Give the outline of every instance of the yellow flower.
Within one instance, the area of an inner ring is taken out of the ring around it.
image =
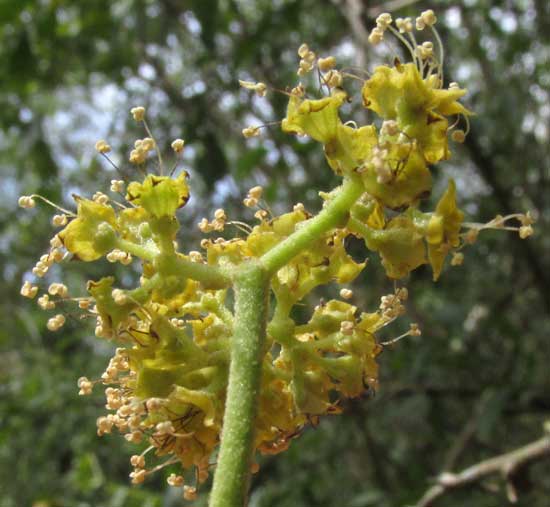
[[[96,260],[113,248],[113,244],[115,237],[113,228],[116,226],[116,218],[114,210],[110,206],[76,196],[75,199],[78,205],[77,212],[77,218],[73,219],[58,235],[62,241],[67,250],[83,261],[91,261]]]
[[[142,183],[136,182],[132,182],[128,185],[126,199],[131,203],[142,206],[145,210],[153,216],[159,218],[165,216],[173,216],[177,210],[186,204],[189,199],[189,189],[186,181],[188,174],[184,171],[175,179],[165,176],[148,175]]]
[[[363,102],[364,106],[374,111],[385,120],[391,119],[396,120],[402,132],[412,139],[416,139],[417,143],[427,162],[432,164],[449,157],[447,134],[448,122],[445,117],[458,114],[467,115],[472,114],[457,101],[465,94],[466,90],[455,87],[448,89],[437,88],[438,80],[434,75],[427,79],[423,79],[416,65],[412,63],[407,64],[399,64],[394,67],[380,66],[376,68],[373,75],[365,84],[362,91]]]
[[[366,169],[361,174],[366,191],[387,207],[395,209],[410,205],[422,198],[429,196],[432,185],[432,179],[431,174],[422,155],[414,148],[403,148],[397,145],[392,145],[388,151],[387,162],[388,168],[391,172],[388,181],[383,182],[379,181],[378,174],[375,167],[371,164],[367,164]]]
[[[439,278],[445,258],[450,250],[457,247],[460,243],[459,234],[464,215],[458,208],[456,202],[456,187],[454,181],[451,180],[446,191],[440,200],[428,224],[426,235],[426,240],[428,244],[428,258],[433,270],[433,275],[434,281]]]
[[[343,91],[337,91],[331,96],[316,100],[303,99],[296,95],[291,95],[287,109],[287,116],[282,122],[282,131],[289,133],[294,133],[300,135],[307,135],[321,143],[326,144],[332,141],[336,136],[338,125],[341,125],[341,121],[338,115],[338,110],[344,102],[347,96]]]
[[[357,128],[343,124],[338,114],[340,108],[347,98],[346,93],[340,90],[334,90],[332,96],[317,100],[303,99],[296,95],[292,95],[289,101],[286,118],[282,121],[282,128],[284,132],[306,135],[323,144],[328,162],[331,167],[337,174],[341,174],[352,171],[362,165],[370,156],[370,152],[377,142],[376,128],[372,125]]]
[[[425,248],[422,235],[416,230],[413,220],[403,214],[390,220],[384,230],[369,230],[366,237],[364,238],[367,246],[370,250],[379,252],[388,277],[396,279],[402,278],[419,266],[426,263]]]
[[[324,145],[325,153],[328,162],[331,168],[339,175],[352,171],[363,165],[365,161],[370,158],[372,150],[378,141],[375,125],[368,125],[357,128],[339,123],[336,129],[336,136]]]

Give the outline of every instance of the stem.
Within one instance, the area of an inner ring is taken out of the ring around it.
[[[144,246],[121,238],[117,238],[116,246],[120,249],[133,255],[143,260],[152,262],[158,253],[158,249]]]
[[[323,209],[318,215],[304,223],[304,225],[283,241],[263,255],[260,260],[267,271],[272,275],[298,254],[305,249],[314,241],[333,228],[343,225],[347,219],[352,206],[365,191],[359,179],[346,179],[337,194]]]
[[[230,279],[225,271],[215,266],[195,262],[179,257],[177,257],[171,253],[165,254],[160,253],[158,249],[140,245],[118,237],[116,244],[118,248],[146,261],[155,263],[158,270],[169,275],[174,275],[192,279],[201,282],[206,288],[213,289],[220,289],[230,286]]]
[[[228,387],[220,448],[209,507],[244,507],[247,502],[251,466],[254,449],[254,431],[262,369],[262,357],[266,335],[269,282],[270,277],[316,240],[332,229],[344,226],[349,217],[350,209],[365,190],[359,178],[347,178],[332,200],[328,202],[319,214],[306,222],[285,240],[262,256],[258,261],[244,262],[233,274],[235,297],[234,329],[231,346],[231,358]],[[181,264],[177,274],[184,275],[189,266]],[[206,268],[211,267],[194,264]]]
[[[157,268],[160,272],[181,277],[188,278],[201,282],[205,288],[212,289],[222,289],[230,286],[231,281],[225,270],[215,266],[192,261],[179,257],[158,255],[155,263]]]
[[[250,478],[250,471],[253,453],[255,421],[262,370],[262,354],[266,333],[266,324],[268,305],[268,274],[260,264],[249,262],[240,266],[235,274],[234,280],[235,298],[235,322],[231,348],[231,358],[228,388],[220,449],[209,506],[214,507],[242,507],[246,505]]]

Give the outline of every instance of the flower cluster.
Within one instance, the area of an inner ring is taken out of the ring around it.
[[[368,250],[378,253],[389,278],[403,278],[420,265],[429,263],[437,280],[449,252],[454,266],[462,263],[462,246],[473,243],[482,228],[518,229],[521,238],[531,235],[533,219],[530,214],[498,217],[487,224],[466,223],[456,201],[455,184],[451,181],[433,212],[420,211],[420,202],[432,192],[431,166],[450,157],[449,136],[459,142],[465,133],[455,128],[460,120],[467,122],[469,111],[457,101],[467,92],[454,84],[443,88],[442,49],[438,60],[430,42],[415,46],[411,19],[397,20],[395,29],[390,14],[381,15],[370,38],[375,44],[390,30],[410,48],[412,63],[378,66],[361,87],[361,103],[379,117],[379,123],[361,126],[340,120],[341,106],[351,99],[343,87],[347,78],[359,79],[338,68],[334,56],[320,58],[304,44],[299,49],[300,62],[298,75],[305,76],[317,68],[320,87],[327,95],[310,99],[303,83],[290,89],[287,114],[281,125],[284,132],[308,136],[322,144],[331,170],[359,189],[358,197],[336,226],[308,239],[308,245],[273,274],[269,284],[274,305],[268,323],[253,449],[265,454],[281,453],[308,424],[315,424],[319,416],[340,412],[343,398],[356,397],[377,386],[377,357],[384,346],[407,335],[418,336],[421,332],[414,323],[405,335],[379,344],[374,335],[404,313],[408,292],[403,286],[382,298],[379,309],[371,313],[362,312],[352,303],[353,291],[348,287],[366,267],[349,256],[344,243],[351,234],[363,239]],[[233,226],[239,232],[232,239],[205,237],[201,242],[202,251],[180,252],[175,238],[179,228],[177,213],[190,199],[187,171],[166,177],[160,149],[146,123],[144,107],[133,108],[130,113],[146,129],[147,137],[137,140],[128,161],[146,169],[149,152],[157,152],[158,172],[138,181],[111,180],[110,195],[97,191],[91,199],[75,196],[76,213],[60,208],[52,223],[64,228],[53,237],[50,251],[42,256],[32,272],[38,278],[44,277],[52,263],[68,258],[89,262],[102,259],[140,268],[141,278],[133,289],[119,287],[114,276],[88,282],[86,295],[73,298],[64,284],[55,282],[37,300],[45,311],[73,303],[82,315],[95,320],[95,335],[119,345],[100,379],[79,378],[79,394],[87,396],[98,383],[105,386],[107,414],[96,421],[99,436],[118,430],[129,442],[148,444],[143,452],[131,457],[131,481],[137,485],[157,469],[180,463],[184,472],[168,476],[168,484],[182,488],[185,499],[194,499],[198,487],[208,476],[222,428],[235,317],[231,289],[233,272],[246,261],[261,260],[279,245],[295,237],[315,220],[300,202],[290,212],[274,217],[264,204],[260,185],[250,189],[242,204],[255,210],[255,225],[229,219],[224,209],[215,210],[213,220],[201,219],[199,229],[206,235]],[[306,320],[297,319],[295,309],[319,286],[338,283],[340,298],[320,302]],[[437,18],[428,10],[416,20],[416,29],[433,28]],[[240,85],[262,97],[268,92],[266,84],[241,80]],[[67,318],[61,312],[48,320],[49,331],[61,329]],[[32,299],[40,292],[37,285],[26,280],[20,294]],[[338,198],[341,188],[322,195],[327,209]],[[40,196],[21,196],[20,206],[32,209]],[[104,141],[97,142],[96,149],[105,159],[112,148]],[[170,145],[177,156],[183,151],[185,142],[178,138]],[[249,127],[243,130],[244,137],[258,136],[260,127]],[[520,220],[520,228],[507,225],[510,219]]]
[[[334,57],[317,58],[305,43],[297,50],[301,60],[300,69],[310,71],[317,67],[319,76],[315,91],[326,90],[324,97],[310,97],[306,86],[300,83],[290,91],[286,117],[281,122],[283,131],[301,136],[307,136],[322,144],[328,164],[339,175],[349,179],[360,179],[365,189],[364,197],[351,209],[347,231],[365,240],[368,249],[379,253],[387,275],[395,279],[403,278],[420,265],[430,263],[435,281],[439,278],[446,258],[451,255],[451,265],[460,265],[464,255],[460,251],[480,230],[491,228],[505,228],[519,231],[520,237],[525,238],[532,234],[532,215],[516,214],[495,219],[486,224],[463,223],[464,215],[457,206],[455,184],[452,180],[433,212],[420,212],[420,204],[432,193],[432,166],[451,157],[449,140],[462,143],[468,131],[471,112],[458,101],[467,93],[456,82],[444,87],[443,68],[444,51],[435,26],[437,19],[432,10],[426,10],[414,21],[410,18],[399,18],[394,22],[390,14],[382,13],[368,39],[375,45],[382,41],[386,32],[390,32],[402,42],[412,61],[405,64],[396,59],[392,66],[378,65],[367,80],[343,70],[339,71]],[[359,126],[353,121],[341,120],[341,107],[354,99],[343,87],[346,82],[362,80],[361,101],[363,106],[377,115],[379,120],[371,124]],[[429,28],[434,36],[436,45],[429,40],[418,46],[414,33],[415,29],[419,31]],[[520,227],[507,225],[512,218],[520,222]],[[337,85],[330,85],[334,72],[338,75]],[[458,128],[462,122],[466,130]]]
[[[143,453],[132,457],[132,482],[138,484],[159,467],[180,463],[184,470],[195,469],[194,484],[186,484],[185,476],[172,474],[167,483],[184,489],[185,498],[193,498],[199,485],[208,477],[213,452],[218,445],[224,412],[233,325],[232,301],[226,297],[230,283],[225,274],[247,259],[258,258],[295,232],[312,217],[300,203],[290,212],[274,218],[262,207],[262,187],[251,187],[243,203],[250,208],[258,207],[255,226],[229,220],[224,210],[217,209],[211,222],[204,218],[198,226],[205,233],[221,231],[230,223],[246,234],[231,239],[205,238],[201,243],[204,252],[179,253],[175,239],[179,226],[176,214],[190,198],[185,170],[175,177],[148,174],[143,181],[112,180],[110,192],[124,195],[125,203],[99,191],[91,199],[75,196],[76,212],[63,210],[63,219],[53,221],[64,228],[53,237],[50,252],[39,261],[37,276],[43,276],[52,262],[68,258],[89,262],[103,258],[126,265],[140,261],[142,273],[138,286],[129,290],[117,286],[114,276],[88,282],[87,295],[72,298],[66,285],[54,281],[39,298],[39,305],[46,311],[74,305],[81,316],[95,319],[95,335],[120,345],[99,380],[83,377],[78,380],[79,394],[89,395],[96,384],[104,384],[108,414],[97,419],[98,435],[110,434],[116,428],[129,442],[149,444]],[[307,323],[295,322],[290,316],[293,307],[301,302],[315,287],[332,281],[349,285],[366,265],[355,262],[345,251],[346,230],[336,229],[315,242],[276,274],[271,285],[277,304],[269,325],[254,446],[259,452],[272,454],[286,449],[294,437],[323,414],[340,412],[339,399],[359,395],[376,384],[377,372],[375,358],[381,349],[373,337],[377,330],[394,320],[401,312],[362,313],[348,301],[336,300],[320,303]],[[66,322],[65,314],[59,313],[49,319],[47,326],[50,331],[58,331]],[[34,299],[40,288],[27,280],[20,293]],[[354,296],[350,289],[342,288],[341,298],[348,300]],[[98,152],[106,157],[105,143],[99,143]],[[149,456],[166,457],[160,466]],[[21,205],[27,207],[30,199],[38,196],[23,198]],[[214,275],[203,279],[206,270],[213,270]]]
[[[186,203],[189,195],[184,172],[177,178],[149,176],[141,183],[129,183],[126,196],[127,204],[97,201],[76,197],[77,213],[55,238],[73,258],[92,262],[102,257],[127,264],[126,259],[141,258],[142,274],[139,286],[129,291],[116,287],[113,276],[87,283],[88,296],[70,299],[66,285],[54,282],[40,299],[43,309],[54,309],[59,303],[74,301],[83,314],[96,319],[96,336],[121,344],[100,379],[91,381],[84,377],[78,381],[80,395],[90,394],[94,384],[106,384],[107,408],[111,413],[98,419],[98,435],[109,434],[116,428],[129,442],[149,442],[146,452],[133,459],[132,483],[141,483],[154,467],[146,468],[146,453],[169,457],[163,465],[180,462],[185,470],[195,466],[198,483],[208,478],[211,454],[218,445],[223,416],[233,318],[225,281],[200,282],[184,276],[187,270],[212,267],[225,271],[249,258],[257,258],[290,235],[311,217],[300,204],[291,212],[272,219],[262,213],[245,238],[203,240],[205,255],[195,252],[185,255],[175,249],[176,211]],[[377,368],[374,360],[380,349],[374,339],[374,332],[397,317],[383,312],[362,315],[351,303],[335,300],[319,304],[308,323],[296,324],[290,317],[290,310],[317,286],[332,281],[349,284],[365,266],[353,261],[344,249],[345,232],[334,230],[278,272],[271,285],[278,304],[269,327],[269,351],[265,356],[255,447],[264,454],[283,451],[304,426],[322,414],[339,412],[339,398],[356,396],[376,384]],[[47,322],[52,332],[64,325],[65,317],[60,313]],[[21,294],[34,298],[39,288],[26,282]],[[262,187],[254,187],[247,198],[258,203]],[[224,210],[217,210],[213,223],[226,221]],[[168,481],[173,485],[184,486],[182,477]],[[352,291],[343,288],[342,298],[349,299]],[[185,488],[187,498],[191,493],[196,485]]]

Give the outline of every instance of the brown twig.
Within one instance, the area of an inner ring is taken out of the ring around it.
[[[499,474],[505,482],[508,500],[513,503],[517,502],[518,496],[513,483],[513,477],[520,470],[537,461],[550,457],[550,436],[544,436],[538,440],[510,452],[485,460],[467,468],[458,473],[443,472],[436,480],[436,484],[429,488],[418,503],[416,507],[431,507],[436,500],[448,492],[478,482],[491,475]]]
[[[352,29],[352,33],[359,53],[362,60],[365,60],[364,50],[369,46],[368,38],[369,33],[362,20],[362,16],[364,11],[364,6],[360,0],[345,0],[342,6],[343,13],[348,23]],[[358,65],[364,64],[364,61],[359,61]]]
[[[473,438],[478,428],[480,420],[484,412],[488,399],[486,391],[483,391],[475,404],[471,416],[458,434],[453,444],[447,452],[443,461],[443,471],[446,472],[451,470],[454,468],[460,457],[465,451]]]
[[[383,12],[393,12],[400,9],[404,8],[419,2],[419,0],[391,0],[382,3],[381,5],[371,7],[367,9],[368,16],[373,18],[382,13]]]

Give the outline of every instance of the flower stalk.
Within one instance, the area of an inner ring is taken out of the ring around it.
[[[234,277],[235,303],[235,317],[234,330],[231,348],[231,361],[220,451],[210,501],[210,507],[238,507],[246,505],[254,447],[254,433],[262,368],[262,356],[266,333],[269,279],[266,271],[257,261],[241,265]]]
[[[291,235],[284,241],[264,254],[260,260],[267,271],[272,274],[285,265],[313,242],[321,237],[327,232],[334,228],[341,227],[346,224],[351,208],[365,190],[360,179],[351,177],[345,179],[343,184],[334,197],[318,215],[308,221],[299,229]]]

